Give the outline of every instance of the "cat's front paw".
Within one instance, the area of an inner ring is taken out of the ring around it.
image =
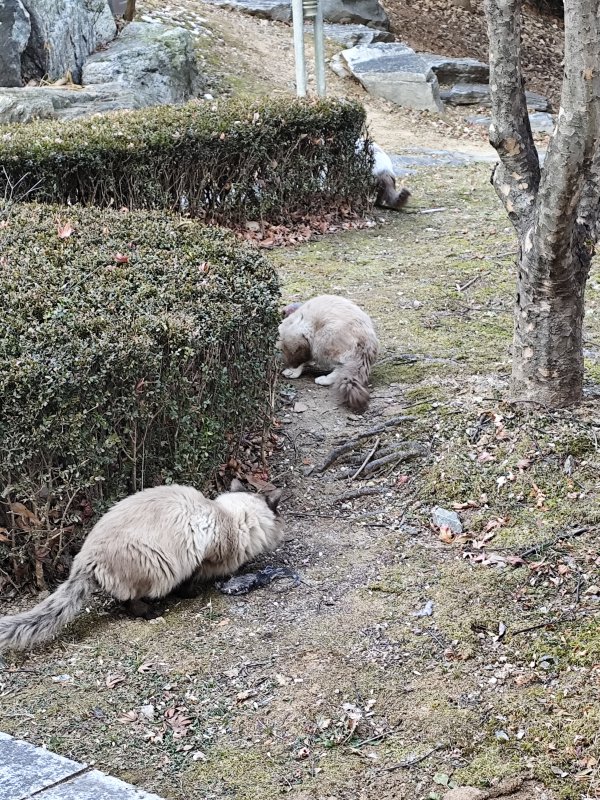
[[[297,368],[287,368],[283,370],[283,376],[289,379],[296,379],[300,377],[302,373],[302,366]]]

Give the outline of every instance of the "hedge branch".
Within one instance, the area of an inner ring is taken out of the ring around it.
[[[485,0],[490,52],[490,87],[492,110],[492,123],[490,127],[490,142],[497,151],[501,161],[493,173],[492,182],[513,224],[520,231],[529,224],[533,213],[535,200],[540,179],[539,159],[533,141],[528,115],[521,70],[521,12],[522,0]]]

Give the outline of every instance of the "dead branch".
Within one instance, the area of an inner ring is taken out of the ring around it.
[[[590,531],[595,531],[599,529],[597,527],[580,527],[570,531],[566,531],[558,535],[552,539],[534,546],[518,551],[517,555],[523,558],[536,554],[539,555],[544,551],[552,547],[562,541],[568,540],[579,536]]]
[[[364,496],[382,495],[389,489],[378,487],[365,487],[363,488],[349,491],[338,496],[332,500],[332,505],[343,502],[346,502]]]
[[[332,449],[321,466],[317,468],[317,472],[321,473],[325,471],[341,456],[348,452],[352,451],[362,440],[385,432],[390,428],[400,424],[406,421],[413,421],[416,417],[408,415],[403,415],[391,418],[384,423],[361,433],[337,447]]]
[[[425,760],[438,751],[445,748],[445,745],[440,743],[430,750],[421,756],[403,761],[391,766],[384,768],[384,772],[391,772],[400,769],[409,768],[418,764]]]
[[[365,458],[362,463],[352,477],[352,480],[355,480],[360,474],[373,456],[378,447],[380,442],[380,438],[378,436],[374,445]]]
[[[398,463],[412,459],[417,457],[426,455],[428,451],[424,446],[416,444],[409,449],[397,451],[374,461],[367,465],[364,470],[364,475],[370,475],[385,465],[394,462]]]

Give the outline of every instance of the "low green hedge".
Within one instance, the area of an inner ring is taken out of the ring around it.
[[[155,212],[144,213],[31,205],[15,206],[0,228],[0,359],[0,493],[0,588],[4,571],[17,583],[29,581],[41,559],[46,568],[66,569],[65,557],[78,532],[82,515],[102,511],[106,503],[142,487],[170,481],[190,482],[201,487],[244,430],[265,423],[274,379],[274,343],[278,318],[278,281],[272,268],[256,249],[240,243],[231,233]]]
[[[359,213],[368,208],[372,191],[371,165],[367,153],[355,154],[355,142],[363,132],[366,114],[360,104],[336,100],[296,101],[285,99],[254,101],[239,99],[207,103],[194,102],[182,107],[161,107],[113,114],[64,123],[46,121],[18,126],[0,126],[0,195],[51,202],[147,209],[182,210],[222,224],[238,224],[252,219],[283,223],[298,215],[350,208]]]

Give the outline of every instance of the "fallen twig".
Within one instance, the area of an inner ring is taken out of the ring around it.
[[[417,457],[427,455],[427,449],[420,445],[414,445],[412,449],[408,449],[403,451],[399,451],[373,461],[365,467],[364,471],[365,475],[370,475],[381,467],[389,463],[394,462],[398,463]]]
[[[354,449],[361,440],[383,433],[388,429],[406,421],[413,421],[416,417],[409,415],[402,415],[391,418],[384,423],[361,433],[346,442],[331,450],[322,465],[317,468],[317,472],[321,473],[325,471],[342,455]]]
[[[365,487],[363,488],[350,491],[338,496],[332,500],[332,504],[336,504],[342,502],[346,502],[364,496],[380,495],[388,491],[387,488],[375,487]]]
[[[391,772],[400,769],[409,768],[418,764],[425,760],[438,751],[446,746],[442,744],[437,744],[435,747],[421,756],[403,761],[385,768],[384,771]]]
[[[386,738],[391,735],[397,732],[400,726],[396,726],[379,734],[366,739],[360,741],[352,745],[353,748],[358,748],[367,744]]]
[[[517,555],[523,558],[536,554],[540,554],[545,550],[552,547],[559,542],[562,541],[574,538],[590,531],[598,530],[598,526],[593,527],[583,526],[582,527],[576,528],[570,531],[566,531],[547,541],[528,548],[517,551]]]
[[[374,454],[378,447],[380,442],[380,438],[378,436],[373,447],[369,452],[364,460],[352,477],[351,479],[354,480],[358,477],[363,470]]]

